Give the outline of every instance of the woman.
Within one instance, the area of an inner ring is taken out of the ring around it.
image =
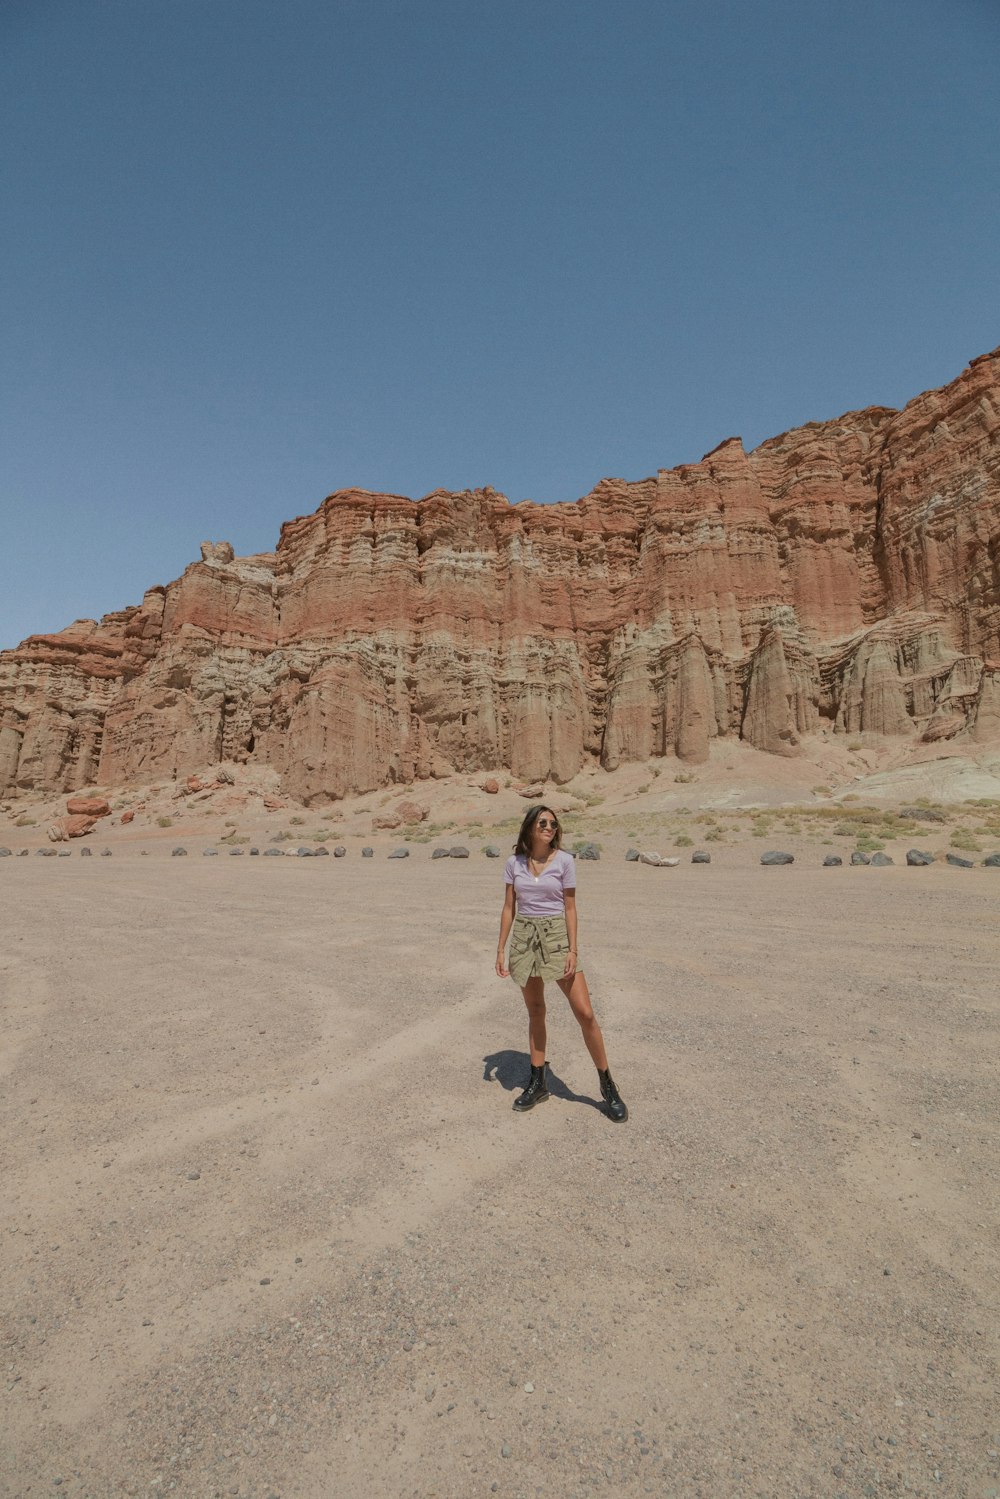
[[[549,1097],[545,1074],[546,1039],[544,981],[555,980],[566,996],[598,1072],[601,1091],[610,1119],[623,1123],[629,1113],[611,1077],[603,1037],[593,1011],[586,979],[579,965],[577,946],[576,878],[574,860],[560,848],[561,830],[556,816],[547,806],[532,806],[524,817],[513,856],[506,861],[504,874],[506,885],[496,963],[498,977],[512,976],[521,989],[528,1012],[531,1078],[513,1108],[523,1113]],[[513,925],[508,967],[504,965],[505,946]]]

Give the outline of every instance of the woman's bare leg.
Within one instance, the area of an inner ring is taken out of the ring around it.
[[[533,1067],[540,1067],[545,1063],[547,1041],[546,1024],[546,1012],[543,980],[533,976],[522,989],[522,993],[529,1017],[529,1040],[530,1062]]]
[[[602,1033],[593,1011],[586,979],[583,973],[578,972],[571,977],[558,980],[559,986],[568,999],[572,1011],[580,1026],[586,1046],[598,1070],[602,1072],[608,1070],[608,1062]]]

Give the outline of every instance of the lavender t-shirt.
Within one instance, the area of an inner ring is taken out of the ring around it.
[[[513,855],[507,859],[504,869],[504,883],[514,885],[518,915],[545,917],[564,915],[564,892],[576,888],[575,862],[567,852],[558,851],[537,879],[531,871],[525,855]]]

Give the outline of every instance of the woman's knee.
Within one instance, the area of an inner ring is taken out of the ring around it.
[[[588,990],[574,981],[564,985],[561,985],[575,1017],[581,1026],[588,1026],[594,1022],[595,1017]]]

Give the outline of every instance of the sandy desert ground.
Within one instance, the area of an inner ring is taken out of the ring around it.
[[[734,821],[706,865],[660,870],[623,862],[628,817],[598,863],[580,865],[581,942],[630,1121],[615,1127],[597,1107],[596,1078],[563,1000],[553,995],[549,1033],[555,1097],[524,1118],[510,1110],[526,1068],[524,1011],[514,986],[492,974],[502,866],[482,858],[431,861],[428,843],[390,862],[397,835],[351,839],[346,859],[217,857],[169,857],[178,829],[122,829],[111,858],[0,859],[4,1244],[2,1299],[5,1392],[0,1489],[5,1495],[384,1496],[584,1496],[609,1492],[679,1496],[996,1495],[1000,1490],[997,982],[1000,870],[902,866],[820,869],[826,840],[778,821],[764,843]],[[760,849],[799,848],[794,867],[760,869]],[[39,828],[10,826],[0,842],[42,844]]]

